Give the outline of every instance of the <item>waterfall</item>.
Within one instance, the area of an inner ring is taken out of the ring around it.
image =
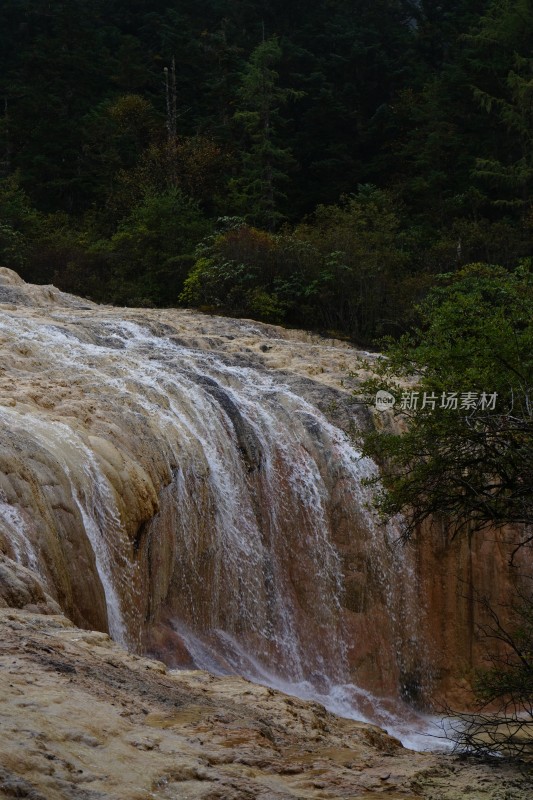
[[[0,421],[4,429],[6,486],[0,496],[0,541],[11,543],[12,557],[40,573],[51,594],[58,597],[57,574],[70,570],[68,590],[71,606],[86,614],[76,582],[90,559],[64,547],[79,529],[104,597],[106,623],[113,638],[137,650],[151,625],[165,624],[195,666],[220,673],[235,673],[321,702],[341,714],[379,722],[411,742],[398,720],[408,713],[399,700],[405,676],[425,668],[414,568],[409,553],[395,546],[396,530],[379,528],[367,507],[370,497],[362,482],[376,468],[356,450],[349,438],[275,371],[262,370],[227,355],[182,343],[171,327],[148,325],[133,317],[120,319],[118,310],[63,310],[26,316],[0,311],[0,337],[11,344],[14,370],[29,386],[24,399],[13,383],[13,398],[0,402]],[[25,452],[23,489],[10,480],[9,459]],[[378,682],[389,674],[388,700],[378,700],[365,686]],[[404,720],[408,731],[422,721]]]

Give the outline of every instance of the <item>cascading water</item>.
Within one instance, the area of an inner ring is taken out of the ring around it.
[[[33,570],[38,575],[40,575],[40,569],[39,560],[35,552],[31,539],[26,532],[26,524],[22,515],[18,509],[6,502],[5,496],[0,495],[0,518],[9,538],[16,560]]]
[[[58,517],[67,531],[77,524],[84,533],[105,598],[107,624],[114,639],[135,648],[152,624],[165,622],[197,667],[221,673],[232,671],[307,698],[318,699],[337,713],[378,722],[413,743],[406,732],[423,721],[400,720],[406,709],[393,702],[380,701],[358,685],[357,652],[370,646],[353,635],[363,616],[378,616],[364,628],[371,639],[373,626],[380,627],[378,639],[389,643],[375,671],[391,672],[399,692],[415,651],[420,665],[419,612],[409,554],[394,547],[395,529],[382,533],[366,509],[369,498],[361,482],[374,468],[359,456],[346,435],[275,375],[239,364],[235,359],[180,344],[168,330],[158,335],[139,323],[95,311],[56,310],[52,315],[26,318],[0,311],[0,336],[11,343],[17,370],[25,363],[33,377],[34,404],[31,409],[19,402],[0,406],[0,419],[12,448],[36,455],[25,461],[26,485],[37,486],[35,505],[14,496],[12,483],[0,497],[0,527],[15,559],[40,573],[51,594],[57,596],[57,551],[63,547]],[[344,550],[356,551],[355,601],[347,605]],[[83,401],[88,420],[80,420],[70,407],[72,391]],[[49,473],[56,473],[68,501],[55,500]],[[57,539],[53,545],[42,545],[46,525]],[[69,584],[72,607],[77,608],[76,587]],[[87,567],[89,556],[82,557],[78,569]],[[370,655],[365,666],[367,676],[372,668]]]
[[[43,449],[54,458],[72,487],[72,496],[82,519],[84,530],[93,550],[97,572],[103,586],[107,608],[109,632],[118,643],[125,644],[129,641],[113,572],[117,572],[117,580],[127,585],[130,571],[128,562],[113,550],[113,532],[121,526],[114,504],[114,497],[107,484],[91,451],[69,426],[57,421],[52,424],[25,410],[22,416],[11,409],[0,409],[0,421],[7,430],[27,436],[33,440],[33,449]],[[27,549],[24,557],[18,559],[39,574],[39,560],[35,552]],[[123,571],[113,570],[112,564],[117,555]]]

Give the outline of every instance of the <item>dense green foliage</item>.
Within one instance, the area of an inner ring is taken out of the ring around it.
[[[405,512],[407,537],[424,519],[445,515],[451,531],[512,524],[532,525],[533,517],[533,277],[530,262],[509,273],[501,267],[473,265],[441,279],[441,285],[431,290],[420,308],[420,327],[391,343],[379,363],[378,375],[366,388],[388,390],[396,399],[394,413],[408,420],[406,431],[376,431],[366,436],[365,451],[382,462],[384,487],[376,503],[386,516]],[[524,537],[529,540],[528,527],[524,527]]]
[[[198,303],[221,311],[331,330],[361,340],[400,330],[409,320],[410,308],[437,275],[477,260],[512,268],[532,250],[533,125],[532,0],[447,0],[439,4],[406,0],[320,0],[314,4],[207,0],[175,3],[110,0],[5,0],[0,7],[0,262],[34,281],[55,281],[60,287],[107,301],[156,304]]]

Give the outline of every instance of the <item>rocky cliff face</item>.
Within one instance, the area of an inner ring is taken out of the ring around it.
[[[502,642],[485,636],[482,632],[494,628],[493,611],[503,626],[512,631],[517,624],[512,615],[512,607],[516,604],[518,586],[523,591],[533,575],[530,547],[515,550],[524,533],[510,527],[463,536],[451,541],[446,527],[437,522],[423,526],[415,542],[417,583],[421,603],[427,607],[427,642],[432,654],[433,679],[430,694],[435,706],[446,704],[456,708],[467,708],[471,706],[471,680],[474,667],[489,666],[488,651],[493,655],[506,652]]]
[[[510,579],[502,547],[494,544],[453,553],[425,541],[408,550],[394,546],[396,531],[379,529],[365,507],[369,499],[362,482],[374,467],[359,458],[345,432],[353,425],[371,424],[368,414],[351,396],[358,353],[344,343],[262,324],[206,316],[182,310],[133,310],[98,306],[47,287],[28,286],[13,271],[0,270],[0,550],[5,560],[34,575],[42,589],[26,590],[29,610],[39,606],[62,611],[78,626],[106,632],[134,652],[151,652],[171,666],[205,667],[221,673],[233,672],[331,698],[334,687],[344,687],[342,701],[369,712],[368,690],[391,696],[417,696],[433,675],[448,692],[457,664],[465,673],[478,653],[471,600],[455,592],[461,578],[505,597]]]

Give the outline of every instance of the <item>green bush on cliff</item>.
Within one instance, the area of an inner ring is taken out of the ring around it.
[[[531,264],[525,263],[512,273],[500,267],[474,264],[452,275],[444,275],[419,308],[419,327],[399,340],[386,343],[385,357],[379,362],[378,376],[367,385],[367,390],[386,389],[396,397],[394,413],[408,419],[407,430],[402,434],[376,432],[366,435],[364,452],[381,462],[384,489],[378,494],[376,505],[384,515],[405,514],[405,536],[409,536],[424,519],[443,514],[453,521],[452,530],[480,530],[489,526],[511,524],[527,526],[533,522],[533,280]],[[524,540],[529,537],[524,527]]]

